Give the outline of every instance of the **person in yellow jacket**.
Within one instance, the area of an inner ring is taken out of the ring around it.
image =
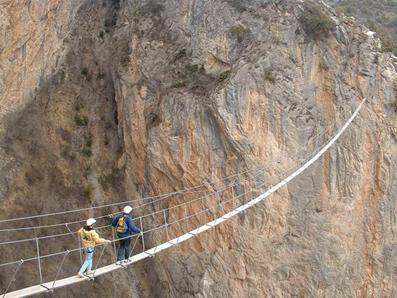
[[[111,241],[99,237],[93,226],[96,221],[94,218],[89,218],[86,222],[86,226],[82,227],[78,232],[83,248],[85,255],[85,260],[80,269],[78,273],[78,277],[84,277],[84,273],[91,274],[93,273],[92,268],[93,257],[95,249],[95,246],[99,244],[110,243]]]

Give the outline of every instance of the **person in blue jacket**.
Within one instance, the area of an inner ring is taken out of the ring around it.
[[[132,210],[132,206],[126,206],[120,214],[113,218],[112,222],[112,226],[116,228],[117,237],[119,238],[119,245],[117,255],[117,260],[116,264],[120,265],[124,262],[126,263],[131,254],[131,239],[133,234],[141,233],[141,230],[134,224],[133,219],[130,214]]]

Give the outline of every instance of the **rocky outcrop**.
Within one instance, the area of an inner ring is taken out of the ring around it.
[[[396,220],[395,177],[396,125],[395,70],[390,56],[379,53],[379,41],[365,34],[368,29],[348,19],[338,19],[331,9],[321,3],[316,7],[329,17],[333,24],[333,30],[327,35],[311,35],[302,24],[303,3],[294,1],[172,1],[130,1],[42,1],[39,8],[36,0],[24,5],[24,13],[11,1],[1,3],[1,34],[6,37],[0,54],[2,97],[1,185],[2,203],[1,218],[86,206],[173,191],[204,183],[211,198],[206,204],[251,190],[241,200],[246,200],[278,181],[310,155],[343,124],[364,96],[369,100],[360,116],[337,144],[319,162],[261,206],[216,229],[147,261],[138,264],[128,271],[101,278],[101,282],[60,291],[59,295],[119,295],[182,297],[281,297],[290,296],[311,297],[396,296]],[[154,204],[136,214],[173,206],[200,194],[170,197],[164,204]],[[213,192],[229,182],[221,179],[239,172],[239,185],[217,197]],[[75,244],[61,240],[43,244],[43,250],[49,252]],[[17,259],[33,253],[28,245],[18,252],[4,247],[4,253]],[[147,245],[161,243],[164,232],[148,234]],[[43,224],[63,220],[73,220],[89,214],[43,220]],[[193,225],[183,224],[172,227],[171,234],[179,234]],[[74,275],[78,256],[64,271]],[[157,222],[148,219],[143,225],[147,230]],[[199,206],[192,205],[186,212],[193,213]],[[56,267],[46,264],[50,276]],[[182,216],[176,212],[167,215],[171,218]],[[33,25],[21,27],[31,19]],[[209,218],[199,217],[196,224]]]

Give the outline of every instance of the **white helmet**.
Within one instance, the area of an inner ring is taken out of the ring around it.
[[[127,206],[123,208],[125,209],[122,211],[126,214],[128,214],[132,211],[132,207],[131,206]]]
[[[91,226],[96,223],[96,220],[93,218],[89,218],[88,220],[87,218],[86,224],[87,226]]]

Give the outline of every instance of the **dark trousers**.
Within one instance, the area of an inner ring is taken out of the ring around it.
[[[127,239],[122,239],[119,241],[119,245],[117,255],[117,261],[120,261],[129,258],[131,253],[131,239],[133,238],[125,238]]]

